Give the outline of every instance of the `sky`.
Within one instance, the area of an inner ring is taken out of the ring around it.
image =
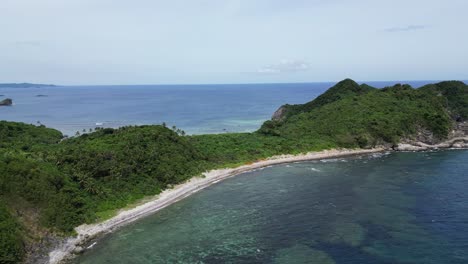
[[[243,0],[0,0],[0,82],[28,82],[70,85],[113,84],[177,84],[306,82],[337,81],[347,77],[360,81],[427,80],[468,79],[468,0]]]

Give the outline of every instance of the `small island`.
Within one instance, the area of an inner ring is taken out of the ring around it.
[[[190,135],[175,127],[171,129],[164,125],[128,126],[117,129],[99,128],[94,132],[67,139],[58,130],[15,122],[0,121],[0,203],[0,236],[5,246],[0,247],[0,257],[7,256],[14,262],[27,261],[38,264],[40,258],[48,258],[50,250],[55,249],[51,262],[56,263],[73,253],[81,253],[92,237],[155,211],[204,187],[242,172],[275,164],[383,151],[420,150],[435,148],[468,148],[468,96],[468,87],[464,82],[450,81],[427,85],[418,89],[401,84],[379,89],[347,79],[338,83],[323,94],[306,104],[284,105],[255,132]],[[165,191],[169,200],[153,200],[131,211],[124,211],[118,216],[118,210]],[[78,230],[74,228],[85,223],[100,223]],[[181,184],[179,189],[171,193],[171,187]],[[78,235],[68,240],[62,236]]]
[[[11,106],[13,103],[12,99],[8,98],[6,99],[5,99],[1,101],[0,102],[0,106]]]

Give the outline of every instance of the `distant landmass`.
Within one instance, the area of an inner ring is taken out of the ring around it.
[[[57,85],[49,84],[43,84],[25,83],[0,83],[0,88],[30,88],[49,87],[54,87]]]

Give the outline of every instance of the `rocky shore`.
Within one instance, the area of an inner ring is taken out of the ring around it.
[[[394,147],[394,150],[399,151],[422,151],[442,149],[457,148],[468,148],[468,136],[464,137],[459,137],[455,138],[436,144],[429,144],[417,141],[407,142],[401,143]]]

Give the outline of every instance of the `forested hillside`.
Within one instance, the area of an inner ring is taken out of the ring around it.
[[[119,129],[101,129],[95,132],[64,140],[59,131],[44,127],[12,122],[0,121],[0,263],[16,263],[25,256],[25,248],[39,240],[46,232],[61,235],[71,234],[75,226],[108,218],[119,209],[133,203],[146,196],[157,194],[164,189],[211,169],[241,165],[279,154],[290,154],[341,147],[352,148],[368,148],[380,145],[392,146],[401,140],[420,136],[420,131],[431,134],[430,140],[437,141],[447,138],[457,122],[462,122],[468,118],[468,87],[462,82],[444,82],[415,89],[407,85],[401,85],[380,89],[358,84],[351,80],[344,80],[314,100],[303,105],[285,105],[273,120],[265,122],[258,132],[187,136],[179,130],[172,130],[163,126],[124,127]]]
[[[299,138],[313,145],[317,139],[326,140],[337,146],[350,147],[365,147],[383,144],[396,144],[401,138],[410,138],[416,135],[418,131],[424,130],[432,133],[435,140],[445,139],[454,125],[450,113],[452,103],[448,104],[450,98],[431,89],[414,89],[407,85],[398,85],[381,89],[377,89],[362,85],[360,86],[352,80],[344,80],[312,102],[302,105],[285,106],[284,116],[265,122],[259,132],[268,135],[277,136],[291,140]],[[462,113],[467,109],[466,104],[454,104],[453,109]],[[454,91],[458,100],[466,89],[464,84],[465,90]]]

